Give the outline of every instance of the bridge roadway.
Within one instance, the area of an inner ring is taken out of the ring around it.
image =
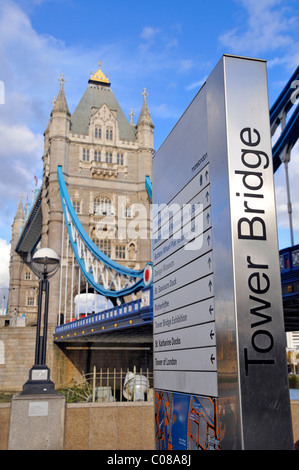
[[[140,298],[127,303],[122,304],[97,313],[88,314],[81,315],[81,318],[75,319],[55,328],[54,338],[54,342],[75,342],[96,341],[97,336],[104,333],[109,333],[130,328],[136,330],[147,325],[152,325],[153,317],[153,295],[152,288],[150,287],[143,290]]]
[[[283,305],[285,329],[287,331],[299,331],[299,244],[294,246],[280,250],[280,261],[281,275],[282,289]]]

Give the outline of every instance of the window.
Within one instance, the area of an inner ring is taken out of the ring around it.
[[[106,163],[112,163],[112,152],[106,152]]]
[[[94,214],[101,215],[111,215],[112,213],[111,199],[109,197],[103,196],[99,196],[94,199]]]
[[[131,218],[132,216],[132,206],[126,206],[124,209],[124,217],[127,218]]]
[[[27,297],[27,306],[34,306],[35,304],[35,298],[33,297]]]
[[[99,150],[95,150],[94,153],[94,161],[96,161],[100,162],[101,160],[101,151]]]
[[[96,126],[95,129],[95,138],[100,139],[102,138],[102,130],[100,126]]]
[[[76,213],[76,214],[80,214],[80,212],[81,206],[80,201],[73,201],[73,207]]]
[[[99,248],[106,256],[111,257],[111,240],[104,239],[99,241]]]
[[[106,138],[107,140],[111,140],[112,142],[113,138],[113,132],[112,128],[107,127],[109,128],[106,129]]]
[[[31,280],[31,274],[28,270],[25,274],[25,279],[27,280]]]
[[[126,257],[126,247],[123,245],[116,245],[115,248],[115,257],[121,259],[125,259]]]
[[[123,165],[124,163],[124,155],[121,153],[117,153],[117,164],[119,165]]]
[[[90,159],[90,153],[89,149],[83,149],[83,152],[82,157],[83,161],[89,161]]]
[[[99,247],[99,240],[97,238],[93,238],[92,240],[94,244],[98,247]]]

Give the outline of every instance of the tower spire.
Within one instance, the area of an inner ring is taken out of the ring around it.
[[[140,113],[136,128],[136,135],[140,146],[144,148],[153,149],[153,131],[154,127],[150,113],[148,108],[147,99],[148,94],[145,87],[142,96],[143,94],[143,104]]]
[[[143,96],[143,103],[139,117],[137,125],[146,124],[150,125],[151,126],[153,125],[150,113],[148,107],[147,102],[147,98],[148,94],[146,90],[146,88],[144,88],[144,90],[142,94]]]
[[[64,90],[64,83],[65,81],[63,72],[58,80],[60,83],[60,87],[58,95],[56,100],[53,106],[52,112],[58,111],[59,112],[63,112],[69,115],[71,115],[70,114]]]

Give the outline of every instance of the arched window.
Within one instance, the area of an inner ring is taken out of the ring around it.
[[[113,138],[113,132],[112,128],[108,127],[106,129],[106,138],[107,140],[111,140],[112,142]]]
[[[105,239],[101,240],[99,240],[99,248],[106,256],[111,257],[111,240]]]
[[[89,149],[84,148],[82,152],[82,157],[83,161],[89,161],[90,159],[90,153]]]
[[[95,196],[93,203],[93,208],[94,214],[99,215],[111,215],[112,213],[112,204],[111,199],[107,196],[101,195],[96,197]]]
[[[94,134],[96,139],[101,139],[102,137],[102,131],[101,126],[95,126],[95,134]]]
[[[120,165],[124,165],[124,157],[123,153],[117,153],[117,164]]]
[[[100,162],[101,160],[101,151],[99,150],[95,150],[94,153],[94,161],[96,161]]]
[[[106,155],[106,163],[112,163],[113,161],[113,157],[112,152],[108,152],[107,150]]]
[[[115,248],[115,257],[118,259],[125,259],[126,257],[126,246],[124,245],[116,245]]]
[[[76,213],[76,214],[80,214],[81,212],[81,205],[80,201],[79,201],[75,200],[77,201],[73,201],[73,206]]]

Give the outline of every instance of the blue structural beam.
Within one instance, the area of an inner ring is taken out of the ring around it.
[[[299,245],[295,245],[295,246],[283,249],[279,251],[280,261],[282,292],[285,329],[287,331],[299,331]]]
[[[65,217],[65,221],[71,245],[81,271],[85,278],[95,291],[109,298],[120,298],[132,294],[145,287],[143,277],[144,269],[140,270],[133,270],[114,261],[102,252],[93,242],[85,231],[76,214],[70,199],[64,179],[61,165],[60,165],[57,172],[63,211]],[[94,258],[99,261],[105,266],[116,273],[122,276],[126,276],[135,279],[135,283],[129,287],[124,288],[120,290],[110,289],[106,289],[94,279],[94,274],[91,268],[86,269],[85,264],[79,252],[77,240],[74,237],[75,230],[78,236]]]
[[[149,176],[146,176],[145,181],[147,191],[151,202],[152,202],[152,184],[150,180]]]
[[[286,112],[291,108],[292,104],[290,101],[291,96],[294,91],[294,88],[291,88],[293,82],[299,79],[299,65],[287,83],[277,99],[273,105],[270,110],[270,125],[273,126],[275,122],[279,119],[279,117],[284,109]]]
[[[292,148],[295,144],[299,135],[299,108],[297,105],[294,112],[289,119],[279,138],[272,149],[273,159],[273,169],[275,174],[282,162],[280,157],[284,151]],[[296,101],[292,99],[292,95],[294,94],[299,76],[299,66],[298,66],[273,105],[270,110],[270,123],[273,133],[278,125],[280,124],[283,114],[287,115]]]
[[[275,174],[282,162],[280,158],[281,155],[285,149],[292,148],[295,144],[298,139],[299,135],[299,105],[296,105],[296,107],[279,138],[273,147],[272,151],[273,161],[273,169]]]
[[[81,341],[94,336],[131,327],[143,326],[147,324],[151,324],[153,320],[153,303],[152,288],[150,287],[142,292],[142,298],[110,308],[101,312],[83,316],[77,320],[71,321],[55,328],[54,339],[55,342],[75,341]]]

